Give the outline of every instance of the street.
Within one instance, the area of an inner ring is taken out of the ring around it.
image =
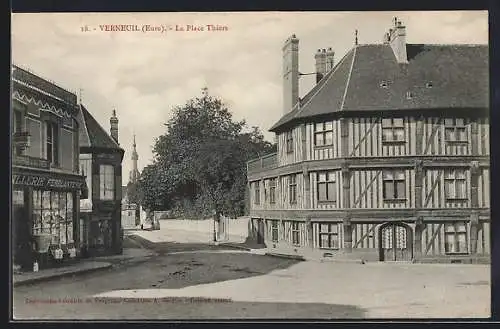
[[[380,263],[369,263],[365,264],[321,262],[301,262],[294,260],[254,254],[199,242],[180,243],[167,241],[150,245],[159,255],[141,264],[123,264],[106,271],[41,283],[30,286],[21,286],[14,289],[14,319],[248,319],[265,318],[270,319],[409,318],[489,317],[490,307],[489,265]],[[138,247],[130,242],[127,247]]]

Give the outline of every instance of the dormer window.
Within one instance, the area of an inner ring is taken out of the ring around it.
[[[433,86],[432,82],[427,82],[426,84],[426,88],[432,88]]]
[[[409,100],[413,98],[413,93],[411,91],[407,91],[406,94],[406,98]]]
[[[383,88],[388,88],[388,83],[386,81],[382,81],[380,84],[380,87]]]

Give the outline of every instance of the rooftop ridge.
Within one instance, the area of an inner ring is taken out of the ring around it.
[[[66,92],[70,93],[76,96],[77,96],[77,92],[74,90],[63,87],[58,83],[57,84],[54,80],[47,78],[47,77],[36,72],[26,66],[27,65],[17,64],[13,63],[12,66],[18,69],[22,70],[39,78],[44,80],[61,89]]]

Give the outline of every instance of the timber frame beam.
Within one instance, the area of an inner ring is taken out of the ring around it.
[[[423,167],[471,167],[473,162],[477,162],[478,167],[490,167],[490,161],[489,156],[444,156],[440,157],[432,156],[400,156],[398,157],[376,157],[354,158],[344,158],[324,160],[305,161],[285,166],[268,169],[256,172],[248,172],[248,180],[250,181],[302,172],[306,171],[337,170],[348,167],[351,170],[357,169],[384,168],[392,168],[396,167],[403,168],[414,168],[417,163]]]

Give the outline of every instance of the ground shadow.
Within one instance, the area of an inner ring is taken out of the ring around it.
[[[273,320],[304,319],[320,319],[324,320],[337,319],[358,319],[365,318],[367,312],[363,309],[356,306],[320,303],[250,302],[241,302],[223,301],[219,302],[215,300],[198,301],[188,300],[156,301],[142,299],[136,302],[132,301],[117,300],[106,304],[102,301],[77,305],[65,306],[65,313],[57,312],[57,305],[40,305],[31,312],[25,307],[15,310],[16,319],[39,319],[104,320],[141,320],[145,319],[156,320],[163,320],[228,319],[247,319],[251,320],[260,319]]]

